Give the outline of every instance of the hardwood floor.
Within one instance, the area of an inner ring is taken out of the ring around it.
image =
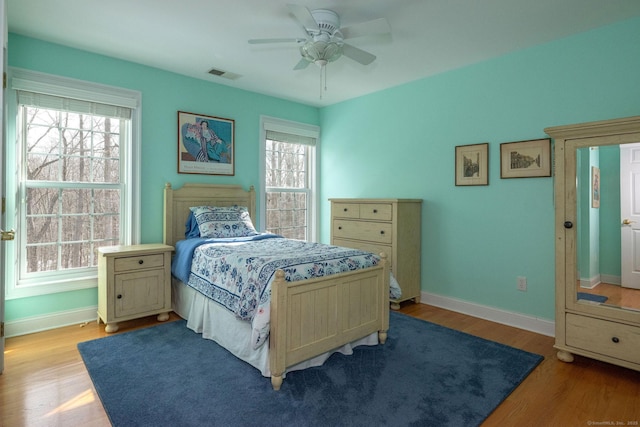
[[[557,361],[553,347],[553,338],[422,304],[403,303],[401,312],[487,339],[543,355],[545,359],[501,405],[489,417],[482,426],[593,426],[597,425],[640,426],[640,372],[576,356],[575,362],[569,364]],[[110,426],[109,422],[76,347],[77,343],[105,336],[104,327],[93,322],[24,336],[6,339],[5,370],[0,377],[0,426]],[[147,318],[122,323],[119,333],[156,324],[155,315]],[[179,318],[173,314],[169,321]],[[424,390],[428,394],[428,383]]]
[[[617,285],[601,283],[592,289],[579,288],[580,292],[588,293],[598,295],[607,296],[608,298],[604,304],[616,306],[637,311],[640,310],[640,289],[625,288]]]

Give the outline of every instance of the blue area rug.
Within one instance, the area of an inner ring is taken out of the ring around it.
[[[601,303],[603,303],[607,301],[608,297],[600,295],[590,294],[591,293],[578,292],[577,295],[577,299],[579,300],[583,300]]]
[[[334,355],[321,367],[288,373],[279,392],[272,391],[270,379],[261,376],[258,370],[241,361],[216,344],[187,329],[182,320],[78,344],[78,348],[110,420],[114,426],[283,426],[361,426],[382,425],[405,426],[478,426],[521,382],[542,361],[543,357],[400,314],[391,312],[388,340],[385,345],[356,348],[352,356]]]

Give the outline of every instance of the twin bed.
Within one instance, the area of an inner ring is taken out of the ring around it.
[[[168,183],[164,190],[164,243],[176,247],[172,271],[172,295],[174,312],[186,319],[189,328],[218,343],[237,357],[257,368],[265,377],[271,377],[272,388],[279,390],[286,372],[320,365],[335,351],[350,355],[354,346],[384,344],[389,324],[389,267],[384,253],[379,256],[355,250],[300,242],[255,232],[249,218],[255,218],[255,191],[232,185],[186,184],[176,191]],[[237,216],[243,218],[237,223],[224,220]],[[219,286],[222,281],[234,282],[234,286]],[[185,230],[187,222],[192,225],[191,230]],[[238,262],[247,268],[237,267]],[[293,260],[293,252],[299,259]]]

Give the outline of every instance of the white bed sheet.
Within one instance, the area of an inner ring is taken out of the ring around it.
[[[223,307],[172,276],[172,309],[181,317],[187,320],[187,327],[197,333],[201,333],[203,338],[213,340],[237,357],[258,369],[264,377],[271,377],[269,363],[269,340],[256,350],[252,349],[251,336],[251,323],[240,319]],[[352,355],[354,347],[361,345],[378,345],[378,333],[374,332],[368,336],[347,344],[334,350],[287,368],[286,372],[294,371],[322,365],[333,353],[337,352],[347,355]]]

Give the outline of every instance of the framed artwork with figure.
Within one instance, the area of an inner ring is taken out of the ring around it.
[[[217,117],[178,111],[178,173],[221,175],[234,175],[234,120]]]

